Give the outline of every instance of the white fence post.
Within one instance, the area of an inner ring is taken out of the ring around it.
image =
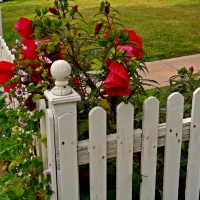
[[[56,155],[55,164],[57,180],[57,199],[62,200],[79,200],[79,192],[77,155],[77,107],[76,102],[81,100],[80,96],[68,85],[68,78],[71,72],[71,67],[66,61],[62,60],[58,60],[52,64],[51,69],[52,76],[56,79],[55,84],[56,85],[52,90],[46,91],[44,93],[49,103],[49,107],[52,111],[54,120],[54,138],[51,136],[47,136],[56,140],[50,143],[55,143],[55,151]],[[48,152],[50,147],[48,145]],[[54,194],[56,200],[56,195]]]
[[[3,36],[2,25],[2,13],[1,4],[0,7],[0,36],[4,37]],[[3,1],[1,0],[0,0],[1,3]]]

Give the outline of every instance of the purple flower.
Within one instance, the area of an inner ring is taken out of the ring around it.
[[[49,58],[45,57],[44,58],[46,63],[51,64],[52,62]]]
[[[22,106],[25,106],[25,102],[22,102]]]
[[[29,74],[25,72],[26,71],[20,70],[19,70],[18,74],[20,74],[22,76],[27,76]]]
[[[37,41],[35,43],[37,47],[39,44],[39,42]]]
[[[39,60],[42,60],[42,56],[41,57],[40,55]]]
[[[52,187],[51,183],[49,183],[46,185],[46,189],[47,188],[51,189]]]
[[[42,173],[45,175],[51,174],[51,170],[49,169],[46,170]]]
[[[23,95],[23,91],[19,88],[17,88],[15,92],[16,96],[19,97]]]
[[[16,52],[18,51],[14,48],[12,48],[11,50],[12,52]]]
[[[5,135],[1,136],[4,138],[9,138]]]
[[[27,123],[24,122],[21,117],[18,119],[18,121],[19,123],[24,126],[27,126]]]
[[[22,176],[23,173],[20,171],[18,174],[18,176]]]

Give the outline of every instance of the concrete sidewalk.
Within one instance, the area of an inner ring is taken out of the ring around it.
[[[148,62],[145,63],[149,71],[150,72],[145,74],[143,73],[140,74],[145,78],[155,80],[160,84],[159,87],[168,85],[168,81],[170,77],[177,74],[177,69],[179,69],[183,67],[186,67],[188,70],[192,65],[194,68],[194,72],[200,71],[200,54],[195,54],[197,55],[186,56],[175,58],[174,58],[163,60],[158,61]]]

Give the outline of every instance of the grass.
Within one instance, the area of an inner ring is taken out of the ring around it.
[[[135,30],[143,39],[143,45],[145,52],[144,61],[150,61],[182,56],[196,54],[200,53],[200,25],[199,21],[200,17],[200,0],[132,0],[110,0],[111,5],[120,12],[120,17],[126,28]],[[52,6],[54,1],[55,0],[10,0],[2,3],[3,30],[5,39],[11,32],[14,31],[13,25],[21,16],[33,19],[34,17],[34,9],[37,5],[39,7]],[[96,12],[101,1],[85,0],[77,0],[75,4],[79,4],[79,10],[83,15],[87,21],[91,22],[92,17]],[[93,26],[88,30],[93,31]],[[17,32],[14,38],[18,37]]]

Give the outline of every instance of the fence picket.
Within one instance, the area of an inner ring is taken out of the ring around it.
[[[62,200],[78,200],[79,198],[79,186],[78,175],[77,154],[77,121],[76,117],[77,116],[72,113],[63,113],[58,119],[59,142],[60,164],[61,189],[61,192]]]
[[[183,109],[184,99],[182,95],[176,92],[171,94],[168,98],[167,105],[166,134],[165,149],[164,170],[163,194],[163,200],[177,200],[178,198],[179,173],[180,167],[181,144],[182,142],[182,135]]]
[[[48,146],[48,167],[51,171],[51,181],[52,189],[54,192],[51,198],[51,200],[57,200],[57,188],[56,173],[56,169],[55,152],[55,145],[54,124],[53,113],[51,109],[46,109],[45,113],[46,123],[47,142]]]
[[[44,170],[45,169],[47,169],[48,165],[47,148],[45,146],[37,136],[36,141],[36,147],[38,155],[42,157],[43,163]],[[46,133],[46,121],[45,116],[42,116],[40,119],[40,130],[41,138],[44,138]],[[43,99],[39,99],[36,103],[36,109],[39,110],[43,110],[45,113],[46,107],[45,100]]]
[[[106,113],[104,109],[100,107],[95,107],[90,111],[89,116],[89,135],[90,141],[89,145],[90,159],[90,199],[93,200],[105,200],[107,199],[106,188],[106,170],[107,163],[106,148]]]
[[[193,94],[192,110],[191,119],[190,132],[190,136],[188,154],[187,176],[186,183],[186,190],[185,194],[186,200],[199,200],[200,179],[200,129],[200,103],[199,105],[200,99],[200,88],[197,88]]]
[[[157,156],[158,134],[158,128],[159,106],[159,102],[156,98],[152,97],[149,97],[149,98],[145,100],[143,107],[143,130],[142,141],[141,162],[141,170],[142,180],[140,188],[140,200],[146,200],[155,199],[155,192],[156,172]]]
[[[122,103],[118,105],[117,110],[117,152],[116,181],[116,195],[117,200],[131,200],[132,198],[132,188],[133,156],[133,133],[134,109],[133,107],[130,103],[126,104]]]

